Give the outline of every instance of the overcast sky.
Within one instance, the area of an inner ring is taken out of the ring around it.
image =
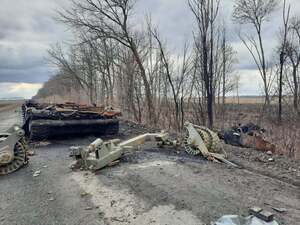
[[[68,4],[68,0],[1,0],[0,15],[0,98],[13,97],[23,97],[28,98],[35,94],[45,81],[47,81],[55,72],[54,68],[47,64],[47,48],[52,44],[70,39],[70,34],[67,29],[52,19],[57,9]],[[194,23],[194,19],[187,6],[187,0],[137,0],[133,23],[138,24],[143,19],[146,14],[151,14],[153,22],[157,26],[162,36],[167,43],[171,52],[178,52],[184,42],[191,40]],[[231,16],[233,0],[221,0],[222,3],[220,19],[225,21],[228,27],[229,39],[237,54],[238,62],[236,66],[237,71],[241,76],[241,94],[246,95],[257,95],[262,93],[261,88],[261,84],[258,73],[251,57],[238,38],[237,31],[241,28],[236,25],[231,22]],[[269,23],[265,24],[264,37],[268,57],[272,59],[272,52],[276,46],[278,29],[281,22],[280,10],[278,10],[272,17]],[[300,13],[300,0],[290,0],[293,15]],[[250,33],[253,29],[244,25],[241,29],[245,32]]]

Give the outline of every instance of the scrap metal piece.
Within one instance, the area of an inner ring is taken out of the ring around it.
[[[0,136],[0,175],[5,175],[13,172],[17,170],[27,163],[28,159],[27,158],[27,146],[26,142],[24,138],[24,132],[19,126],[15,125],[9,129],[6,133],[1,133]]]
[[[249,210],[250,215],[252,215],[266,222],[270,222],[274,220],[274,214],[270,212],[269,212],[257,207],[254,207]]]
[[[70,156],[71,156],[77,161],[72,167],[79,168],[77,167],[95,171],[103,168],[117,160],[122,157],[125,153],[129,153],[135,151],[140,146],[144,144],[145,142],[150,141],[160,142],[168,140],[168,133],[163,132],[161,133],[147,133],[133,138],[125,141],[121,142],[117,139],[105,142],[101,139],[97,139],[92,143],[88,146],[84,148],[82,147],[70,147],[71,152]]]

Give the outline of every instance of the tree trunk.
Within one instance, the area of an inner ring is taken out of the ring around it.
[[[207,104],[208,116],[209,128],[213,128],[213,95],[211,94],[210,93],[207,99]]]
[[[297,75],[297,67],[293,66],[293,75],[294,91],[294,96],[293,103],[295,111],[298,112],[298,99],[299,89]]]
[[[225,104],[226,84],[225,86],[226,78],[226,38],[225,33],[224,31],[223,44],[223,59],[222,82],[222,129],[224,129],[225,123]]]
[[[280,55],[280,66],[279,83],[279,94],[278,98],[279,102],[277,103],[279,103],[278,108],[278,122],[281,123],[282,119],[282,94],[283,78],[283,74],[284,58],[284,52],[281,52]]]
[[[265,59],[265,55],[262,40],[261,34],[261,30],[260,26],[257,30],[257,34],[258,34],[260,48],[261,52],[262,68],[262,72],[264,87],[265,97],[265,101],[268,106],[270,105],[270,101],[269,92],[267,76],[267,71]]]
[[[209,91],[207,107],[208,105],[208,114],[209,124],[209,128],[213,128],[214,118],[214,111],[213,107],[215,102],[215,94],[213,89],[214,71],[213,72],[214,64],[214,28],[213,23],[214,21],[211,17],[210,20],[210,53],[209,70],[208,85]],[[214,1],[211,1],[211,9],[210,7],[211,13],[210,11],[211,15],[209,16],[213,17],[214,11]]]
[[[151,89],[148,81],[147,78],[145,69],[143,65],[135,44],[132,40],[130,43],[132,52],[133,52],[134,57],[140,70],[141,76],[142,79],[144,84],[146,97],[147,102],[148,114],[148,121],[151,124],[155,123],[155,116],[152,98]]]

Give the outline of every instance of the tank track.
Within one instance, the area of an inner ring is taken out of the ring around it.
[[[220,142],[217,134],[209,129],[205,127],[197,127],[196,129],[201,137],[203,141],[209,152],[218,153],[223,152],[222,148],[220,146]],[[184,146],[187,153],[193,155],[197,155],[201,154],[201,151],[200,150],[189,145],[188,142],[189,135],[187,130],[185,130],[185,133]]]
[[[16,144],[14,150],[14,160],[10,163],[6,165],[0,166],[0,175],[6,175],[14,172],[22,167],[27,164],[28,160],[27,155],[27,146],[26,142],[24,138],[21,138]]]

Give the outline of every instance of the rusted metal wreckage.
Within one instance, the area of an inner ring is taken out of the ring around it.
[[[23,118],[24,122],[23,129],[25,130],[25,134],[32,140],[40,140],[52,138],[65,138],[69,136],[80,135],[87,135],[91,134],[98,135],[113,135],[118,133],[119,129],[119,121],[117,117],[121,114],[120,112],[111,108],[81,105],[73,103],[57,104],[40,104],[32,101],[28,101],[22,106]]]
[[[247,123],[249,124],[239,124],[238,126],[234,126],[227,130],[218,133],[219,137],[224,140],[226,144],[231,144],[229,145],[244,147],[249,148],[253,148],[257,150],[267,152],[269,151],[273,153],[275,152],[275,145],[269,142],[263,137],[263,133],[265,132],[265,129],[263,129],[259,126],[255,124],[251,123]]]

